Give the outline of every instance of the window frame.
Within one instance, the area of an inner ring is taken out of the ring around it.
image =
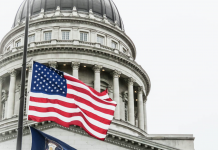
[[[21,40],[17,40],[15,43],[15,47],[20,47],[21,45]]]
[[[62,40],[70,40],[70,31],[69,30],[61,30],[61,38]],[[65,33],[64,36],[63,36],[63,33]],[[68,36],[65,34],[68,33]],[[66,37],[68,37],[68,39]],[[65,37],[63,38],[63,37]]]
[[[118,43],[113,40],[111,42],[111,48],[116,49],[117,49],[118,45]],[[115,47],[113,47],[113,42],[115,45]]]
[[[88,39],[89,33],[84,31],[80,31],[80,41],[87,42],[88,42]],[[86,36],[86,40],[83,38],[85,38],[84,35],[88,35]],[[84,36],[81,36],[82,35]]]
[[[44,34],[44,41],[51,41],[52,35],[52,31],[45,31]],[[50,33],[50,39],[46,39],[46,34],[49,33]]]
[[[97,34],[97,43],[101,44],[101,45],[105,45],[105,37],[101,35]],[[102,43],[99,41],[99,38],[103,38],[101,39],[102,41]]]
[[[29,35],[28,38],[28,44],[31,43],[35,42],[35,38],[35,34],[31,34],[33,35]],[[34,40],[29,40],[32,39]],[[32,38],[33,36],[34,38]]]

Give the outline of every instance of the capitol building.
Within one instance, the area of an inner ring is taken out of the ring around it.
[[[151,82],[147,73],[140,65],[135,62],[136,54],[136,48],[130,37],[125,33],[124,24],[115,3],[111,0],[30,0],[30,13],[29,34],[27,58],[28,67],[26,71],[27,76],[26,81],[25,110],[23,133],[23,150],[31,150],[31,137],[29,129],[29,125],[59,139],[73,147],[79,150],[194,150],[194,135],[150,134],[147,131],[146,103],[149,99],[149,94],[151,87]],[[89,86],[100,92],[108,89],[110,97],[117,102],[117,106],[114,117],[105,141],[100,141],[88,135],[84,130],[77,126],[72,126],[68,128],[63,127],[53,122],[49,121],[39,123],[27,120],[30,85],[32,74],[32,67],[33,60],[73,75]],[[19,105],[22,61],[24,40],[24,34],[26,11],[26,0],[24,0],[17,12],[14,21],[12,29],[5,35],[0,44],[0,147],[1,150],[15,150],[16,148]],[[140,49],[138,53],[140,56]]]

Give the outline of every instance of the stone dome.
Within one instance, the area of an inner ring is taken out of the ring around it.
[[[120,16],[117,8],[112,0],[30,0],[30,9],[31,16],[33,16],[38,15],[41,11],[43,8],[45,13],[48,13],[56,10],[59,5],[61,11],[72,11],[74,6],[75,6],[78,12],[84,13],[88,13],[91,8],[93,12],[96,16],[103,17],[105,14],[109,21],[116,23],[123,31],[124,29],[124,28],[121,17]],[[21,22],[25,18],[26,14],[26,4],[27,0],[24,0],[19,9],[17,12],[13,25],[13,27],[15,27],[17,23]]]

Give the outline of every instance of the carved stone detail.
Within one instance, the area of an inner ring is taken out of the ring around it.
[[[28,63],[28,69],[30,73],[32,70],[32,63],[30,63],[29,65]]]
[[[42,8],[40,13],[38,17],[38,19],[41,19],[45,17],[44,13],[44,9]]]
[[[128,85],[132,85],[132,87],[135,81],[131,76],[129,79],[128,77]]]
[[[99,73],[102,67],[101,65],[94,65],[92,69],[96,72]]]
[[[80,62],[72,62],[72,64],[71,65],[73,69],[79,69],[80,65]]]
[[[56,61],[50,61],[49,64],[49,66],[55,69],[59,66],[58,65]]]
[[[15,69],[13,69],[7,72],[11,75],[9,76],[13,77],[16,76],[17,72]]]
[[[91,8],[89,11],[89,19],[95,19],[95,17]]]
[[[72,16],[75,17],[79,17],[79,15],[75,6],[74,6],[71,14],[70,15],[71,18]]]
[[[124,102],[128,102],[128,91],[124,91],[126,92],[123,92],[123,98]]]
[[[112,86],[108,86],[108,91],[109,93],[113,93],[113,89]]]
[[[121,74],[121,72],[117,70],[114,70],[112,73],[113,77],[115,78],[119,78]]]
[[[1,98],[2,102],[7,101],[8,97],[8,92],[6,90],[2,90],[2,97]]]
[[[53,16],[53,17],[58,16],[64,16],[61,12],[60,10],[60,6],[57,6],[57,8]]]
[[[138,89],[138,93],[142,93],[143,91],[143,86],[139,86]]]
[[[146,92],[149,92],[150,88],[149,86],[150,84],[149,78],[144,70],[138,65],[132,61],[126,59],[121,56],[116,56],[108,52],[106,52],[100,51],[102,52],[101,55],[98,56],[100,57],[104,57],[102,58],[109,57],[112,59],[110,60],[117,61],[118,59],[118,62],[124,65],[136,73],[143,82],[147,87],[146,88]],[[42,47],[40,48],[35,48],[29,51],[28,52],[28,56],[36,55],[40,54],[41,50],[43,50],[43,52],[47,52],[49,54],[51,53],[51,49],[53,50],[52,52],[53,54],[53,51],[58,52],[63,52],[68,53],[70,48],[71,49],[76,53],[79,53],[77,52],[77,48],[67,47],[64,48],[60,51],[60,49],[52,49],[52,47],[47,49],[44,48],[46,47]],[[6,54],[4,55],[9,57],[6,57],[0,58],[0,63],[1,61],[0,67],[1,67],[7,64],[7,63],[15,60],[15,58],[22,57],[22,52],[20,52],[16,53],[16,55],[12,53],[13,54]],[[97,53],[99,54],[99,50],[95,50],[93,51],[90,49],[88,49],[90,53],[94,53],[93,54]],[[80,51],[81,54],[86,53],[81,51]],[[82,49],[80,50],[84,50],[86,49]],[[111,55],[108,55],[109,54]]]
[[[110,23],[107,18],[105,13],[103,16],[103,22],[109,24],[110,24]]]

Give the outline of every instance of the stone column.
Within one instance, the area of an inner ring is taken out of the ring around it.
[[[144,130],[147,134],[147,118],[146,105],[147,99],[148,98],[144,97]]]
[[[72,34],[73,40],[79,40],[79,33],[78,29],[80,28],[76,27],[73,27],[72,30],[73,30]]]
[[[0,120],[2,120],[2,91],[3,79],[4,78],[0,77]]]
[[[35,38],[35,42],[40,42],[41,41],[41,37],[42,38],[42,40],[44,35],[41,35],[41,33],[42,29],[37,29],[36,31]]]
[[[102,66],[98,65],[94,65],[93,69],[94,71],[94,89],[99,92],[100,92],[101,88],[100,79],[100,73]]]
[[[61,27],[56,26],[58,27],[53,27],[52,36],[51,34],[52,38],[50,39],[55,40],[59,40],[59,28]]]
[[[110,35],[106,35],[106,46],[111,47],[111,39]]]
[[[135,117],[134,112],[135,114],[134,109],[134,94],[133,83],[136,81],[132,78],[129,78],[128,81],[128,115],[130,124],[135,125]]]
[[[97,43],[97,37],[96,30],[91,30],[91,42],[93,43]]]
[[[15,95],[16,78],[16,70],[12,69],[14,70],[12,70],[8,73],[10,73],[10,78],[9,93],[8,101],[7,112],[7,118],[11,118],[13,115],[14,111]]]
[[[32,64],[29,64],[28,67],[28,79],[27,92],[26,105],[26,114],[28,114],[29,105],[30,95],[31,82],[32,78]]]
[[[79,75],[78,75],[80,64],[79,62],[72,62],[71,67],[72,65],[72,74],[75,78],[79,79]]]
[[[56,61],[50,61],[49,64],[49,66],[55,69],[59,66],[58,65]]]
[[[144,116],[143,101],[143,87],[138,87],[138,102],[137,100],[138,107],[137,105],[138,109],[138,127],[143,130],[144,130]]]
[[[120,102],[119,95],[120,97],[119,90],[119,78],[121,73],[122,72],[115,70],[113,72],[113,94],[114,98],[113,99],[117,104],[115,112],[115,119],[121,120],[120,119]]]

